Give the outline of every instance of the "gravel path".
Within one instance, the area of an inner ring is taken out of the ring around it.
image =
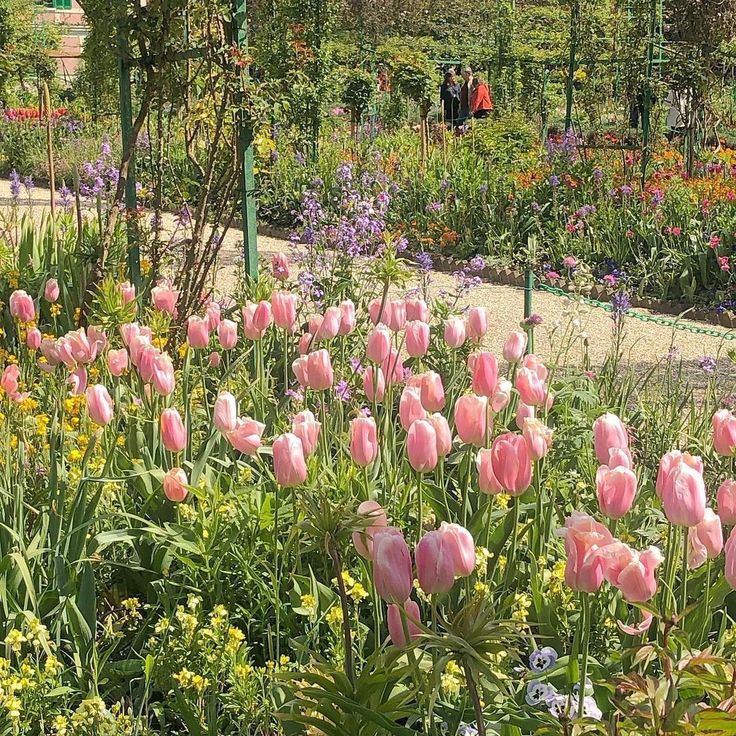
[[[533,311],[542,317],[543,323],[536,331],[536,350],[546,356],[566,355],[565,360],[577,362],[584,351],[588,352],[592,366],[600,365],[610,349],[613,323],[609,314],[603,310],[581,305],[569,299],[542,292],[534,292]],[[698,363],[705,356],[718,357],[718,372],[725,378],[736,378],[736,370],[727,353],[736,343],[726,340],[627,318],[625,322],[625,336],[620,346],[625,359],[644,371],[674,350],[684,360],[689,373],[699,382],[706,379]],[[491,319],[492,328],[489,340],[489,348],[499,352],[506,333],[518,326],[523,314],[523,289],[512,286],[484,283],[469,294],[463,303],[487,306]],[[215,282],[220,294],[232,293],[237,285],[240,255],[242,251],[242,232],[230,229],[224,241]],[[286,241],[259,235],[259,252],[262,259],[269,259],[273,253],[287,250],[290,246]],[[48,206],[49,191],[39,187],[34,190],[31,204],[33,217],[37,219]],[[437,272],[432,274],[430,290],[435,294],[453,287],[452,275]],[[3,212],[10,204],[9,183],[0,180],[0,231]],[[687,324],[717,330],[726,335],[729,331],[691,320],[681,320]],[[27,197],[21,195],[22,210],[28,211]],[[165,226],[173,224],[173,216],[166,215]],[[655,314],[639,308],[640,313]]]

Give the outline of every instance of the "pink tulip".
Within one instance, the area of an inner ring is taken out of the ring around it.
[[[406,350],[410,357],[417,358],[424,356],[427,352],[429,346],[430,336],[430,329],[427,323],[419,321],[411,321],[406,324],[405,341]]]
[[[407,438],[407,457],[412,468],[419,473],[430,472],[435,469],[438,461],[437,446],[437,438],[433,424],[426,419],[416,419],[409,428]]]
[[[429,308],[425,300],[420,298],[413,298],[405,300],[405,312],[407,321],[416,321],[429,322]]]
[[[230,392],[224,391],[219,393],[215,401],[213,409],[213,422],[217,430],[221,433],[226,435],[236,429],[238,414],[238,406],[236,397]]]
[[[377,530],[388,526],[387,518],[384,509],[375,501],[369,500],[361,503],[358,507],[357,511],[358,515],[364,516],[368,523],[365,528],[352,533],[352,539],[358,553],[364,558],[369,560],[373,560],[373,539]]]
[[[48,302],[53,303],[57,301],[59,297],[60,293],[60,289],[57,280],[53,278],[49,278],[45,283],[44,294],[44,299]]]
[[[522,434],[527,444],[530,455],[533,460],[539,460],[546,456],[552,444],[553,431],[540,420],[536,419],[529,419],[524,424],[522,430]]]
[[[9,364],[4,370],[1,378],[0,379],[0,385],[7,395],[14,399],[18,394],[20,371],[20,367],[16,364]]]
[[[299,352],[301,356],[305,355],[309,352],[314,339],[313,333],[307,332],[302,334],[299,340]]]
[[[545,382],[547,381],[549,371],[536,354],[531,353],[526,355],[525,355],[522,361],[522,367],[532,371],[536,374],[540,381]]]
[[[467,336],[476,342],[480,342],[488,330],[488,322],[487,309],[483,307],[473,307],[468,310],[467,317]]]
[[[724,546],[722,523],[718,515],[714,513],[709,507],[705,512],[703,520],[697,525],[688,529],[688,566],[691,570],[702,566],[709,559],[713,559],[719,556]]]
[[[235,428],[226,435],[228,441],[234,449],[244,454],[252,456],[256,454],[262,443],[262,436],[266,426],[262,423],[250,418],[238,418],[236,422]]]
[[[594,445],[596,455],[600,464],[604,465],[608,463],[611,449],[628,449],[628,435],[626,427],[616,415],[607,413],[596,419],[593,425]]]
[[[532,460],[527,443],[523,436],[512,433],[505,433],[496,437],[492,445],[492,462],[493,472],[498,481],[507,492],[514,496],[519,496],[529,487],[532,477]]]
[[[490,397],[491,409],[494,413],[498,413],[508,406],[511,398],[512,389],[513,387],[511,382],[507,379],[503,379],[498,382],[494,394]]]
[[[119,284],[118,287],[123,303],[127,304],[134,301],[136,297],[136,293],[135,286],[130,283],[131,282],[126,281]]]
[[[460,317],[455,316],[449,318],[445,321],[444,332],[444,339],[447,345],[452,348],[459,348],[466,342],[466,328],[465,321]]]
[[[629,469],[621,466],[614,468],[603,465],[598,468],[596,475],[597,495],[601,513],[611,519],[621,519],[631,508],[636,494],[637,480],[636,475]]]
[[[612,469],[618,467],[623,467],[632,470],[633,464],[629,450],[618,448],[612,448],[609,452],[608,466]]]
[[[86,389],[86,398],[88,413],[93,422],[101,426],[109,424],[113,417],[114,413],[113,401],[105,386],[101,384],[97,384]]]
[[[391,334],[388,328],[383,325],[377,325],[368,336],[366,346],[366,355],[368,359],[376,363],[383,363],[389,356],[391,352]]]
[[[188,494],[188,479],[184,470],[178,467],[174,467],[167,472],[164,478],[163,485],[164,494],[168,500],[175,503],[179,503],[184,501]]]
[[[732,589],[736,589],[736,527],[731,532],[724,548],[725,552],[725,578]]]
[[[291,431],[301,440],[305,457],[311,456],[316,449],[320,432],[321,424],[310,410],[304,410],[294,416],[292,420]]]
[[[272,319],[272,314],[270,302],[265,301],[261,301],[257,303],[248,302],[242,309],[243,321],[243,331],[246,338],[252,340],[260,340],[271,323]]]
[[[302,442],[297,436],[291,433],[286,433],[281,435],[274,441],[272,445],[274,472],[278,484],[284,487],[294,487],[303,484],[307,477],[307,470]]]
[[[437,454],[439,458],[443,458],[449,454],[452,448],[452,434],[446,418],[438,413],[433,413],[427,419],[432,425],[435,431],[436,445]]]
[[[536,406],[543,405],[547,398],[548,391],[544,382],[533,369],[523,367],[518,370],[515,380],[515,386],[520,396],[522,403],[531,406]]]
[[[567,558],[565,573],[566,584],[573,590],[581,592],[592,593],[597,591],[603,582],[606,565],[601,550],[615,541],[608,529],[587,514],[575,510],[565,521],[565,527],[558,530],[558,534],[564,537]]]
[[[113,376],[118,377],[122,375],[128,368],[128,362],[129,358],[127,350],[124,348],[117,350],[109,350],[107,354],[107,363],[108,369]]]
[[[16,290],[11,293],[9,300],[9,304],[11,316],[21,323],[28,323],[34,321],[36,316],[34,301],[32,297],[23,290]]]
[[[38,350],[41,344],[42,340],[42,334],[39,329],[35,328],[27,330],[26,337],[26,344],[29,349],[33,351]]]
[[[330,340],[337,336],[339,332],[342,320],[342,313],[338,306],[331,306],[325,312],[319,326],[315,333],[315,341],[325,341]]]
[[[177,305],[179,298],[179,294],[178,290],[174,289],[170,281],[166,279],[162,279],[158,281],[156,286],[151,289],[151,296],[153,305],[156,310],[177,317]]]
[[[485,351],[473,354],[472,367],[471,366],[472,375],[472,388],[473,392],[480,396],[491,397],[495,394],[498,384],[498,367],[496,358],[492,353]]]
[[[388,303],[384,304],[381,298],[375,298],[369,302],[368,307],[369,316],[371,321],[374,326],[379,324],[379,322],[386,323],[386,308]]]
[[[535,407],[520,402],[517,407],[516,416],[516,425],[522,430],[526,420],[535,418]]]
[[[390,302],[386,321],[390,329],[395,332],[404,329],[406,322],[406,310],[405,301],[402,299],[397,299]]]
[[[77,396],[84,394],[87,387],[88,379],[88,375],[84,366],[79,366],[73,371],[69,375],[68,381],[72,395]]]
[[[155,391],[162,396],[169,396],[174,390],[176,385],[173,364],[169,355],[162,352],[158,352],[153,361],[153,367],[152,384]]]
[[[194,349],[200,349],[208,347],[210,335],[209,332],[209,320],[205,317],[200,317],[193,315],[188,318],[187,327],[187,341],[190,347]]]
[[[160,419],[160,428],[162,443],[167,450],[173,453],[178,453],[185,449],[187,442],[187,432],[181,417],[177,409],[173,408],[166,408],[162,413]]]
[[[374,583],[377,593],[388,603],[402,603],[409,598],[412,587],[412,569],[411,558],[408,547],[402,533],[394,527],[387,527],[376,530],[373,540],[374,570]]]
[[[703,475],[703,466],[702,459],[698,456],[694,456],[687,453],[683,453],[677,450],[674,450],[667,453],[660,459],[656,481],[655,489],[658,497],[661,499],[663,494],[664,488],[668,486],[670,473],[683,462]]]
[[[642,603],[648,601],[655,595],[657,588],[655,573],[656,569],[664,560],[662,553],[657,547],[650,547],[646,550],[639,552],[618,541],[614,541],[601,551],[600,556],[604,561],[605,569],[605,578],[613,585],[619,589],[626,600],[633,603]]]
[[[381,368],[375,368],[372,366],[368,366],[363,373],[362,379],[364,392],[369,401],[375,401],[379,403],[383,400],[385,392],[385,379]]]
[[[703,477],[699,471],[693,468],[682,460],[668,475],[662,494],[662,500],[665,514],[670,522],[675,525],[688,527],[697,525],[703,520],[706,506],[706,494]]]
[[[360,416],[351,421],[350,427],[351,433],[350,451],[352,459],[361,467],[365,467],[371,464],[377,456],[378,451],[377,432],[376,424],[373,417],[366,417]]]
[[[727,525],[736,525],[736,481],[728,479],[721,484],[717,492],[717,496],[718,514],[722,522]]]
[[[481,492],[493,495],[501,493],[505,490],[501,485],[493,472],[492,457],[492,449],[481,448],[476,457],[476,467],[479,479],[479,488]]]
[[[153,379],[155,361],[161,353],[159,349],[147,343],[140,347],[138,345],[140,338],[136,338],[131,349],[131,359],[136,356],[135,362],[137,363],[138,370],[144,383],[148,384],[152,383]]]
[[[217,329],[222,320],[221,313],[221,307],[220,303],[213,300],[211,300],[207,303],[206,310],[206,315],[208,322],[208,326],[210,331]]]
[[[217,326],[217,335],[220,346],[224,350],[230,350],[234,348],[237,343],[238,335],[238,331],[237,323],[229,319],[223,319]]]
[[[653,614],[649,612],[642,612],[642,620],[637,624],[631,625],[627,625],[619,619],[617,619],[617,625],[622,632],[631,636],[640,636],[647,632],[651,626],[653,619]]]
[[[273,253],[271,261],[271,270],[273,278],[280,281],[286,281],[289,277],[289,261],[287,255],[283,253]]]
[[[433,371],[429,371],[421,375],[420,390],[421,404],[427,411],[434,412],[441,411],[445,405],[445,394],[441,376],[437,373]]]
[[[274,324],[280,329],[293,333],[296,326],[298,297],[296,294],[284,291],[273,291],[271,298],[271,307]]]
[[[472,536],[466,528],[456,523],[450,523],[443,521],[440,526],[439,531],[443,538],[447,550],[453,562],[454,574],[460,577],[466,577],[472,574],[476,565],[475,544]]]
[[[308,387],[313,390],[319,391],[326,390],[332,387],[334,379],[333,370],[329,353],[325,348],[308,354],[307,359],[307,367]]]
[[[483,447],[486,441],[487,418],[488,401],[486,397],[482,397],[471,394],[467,394],[458,398],[454,412],[455,428],[459,437],[465,443]]]
[[[302,387],[306,387],[308,384],[308,355],[302,355],[292,362],[292,370],[298,382]]]
[[[420,389],[414,386],[406,386],[402,393],[399,404],[399,416],[401,425],[407,432],[415,420],[426,418],[427,413],[422,404]]]
[[[120,326],[120,331],[124,344],[130,348],[135,337],[142,337],[150,343],[153,337],[151,329],[146,326],[142,326],[137,323],[127,323]]]
[[[455,575],[455,567],[450,551],[449,545],[440,531],[429,531],[423,535],[419,541],[415,550],[415,557],[417,577],[421,588],[427,595],[448,593],[454,585]]]
[[[354,330],[356,326],[356,315],[355,304],[350,300],[344,300],[338,305],[341,315],[340,324],[338,334],[344,336],[351,334]]]
[[[727,457],[733,456],[736,451],[736,417],[729,411],[725,409],[721,409],[715,413],[712,419],[712,431],[714,448],[718,454]]]
[[[221,364],[221,355],[216,351],[212,351],[208,357],[207,363],[210,368],[218,368]]]
[[[393,645],[401,649],[407,645],[407,641],[401,616],[402,616],[400,608],[397,604],[390,604],[387,608],[387,623],[390,637]],[[420,612],[417,602],[407,599],[403,605],[407,620],[406,623],[410,639],[415,639],[422,635],[422,629],[413,621],[420,621]]]
[[[519,330],[510,332],[503,346],[503,356],[505,360],[512,364],[520,361],[523,357],[526,350],[528,338],[526,332]]]
[[[403,363],[396,349],[392,347],[389,355],[380,365],[388,385],[400,383],[404,380],[404,368]]]

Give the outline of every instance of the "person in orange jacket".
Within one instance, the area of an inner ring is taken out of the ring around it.
[[[472,77],[470,81],[470,111],[473,118],[483,118],[488,117],[494,108],[493,102],[489,86],[484,82],[476,77]]]

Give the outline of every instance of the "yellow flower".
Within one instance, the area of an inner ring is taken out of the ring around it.
[[[501,509],[507,509],[509,505],[510,501],[510,495],[502,493],[496,496],[496,502]]]
[[[362,584],[358,582],[353,585],[349,591],[348,595],[357,603],[369,596],[367,592]]]
[[[55,303],[50,306],[50,312],[53,317],[57,317],[62,311],[62,307],[59,303]]]
[[[311,594],[306,594],[301,596],[300,601],[301,607],[313,612],[317,609],[317,602],[315,597]]]
[[[15,654],[20,653],[22,646],[27,640],[26,636],[20,631],[16,629],[11,629],[8,633],[5,639],[5,643]]]
[[[44,665],[44,672],[48,675],[53,676],[59,674],[62,668],[60,663],[58,659],[53,655],[49,655]]]
[[[245,639],[245,634],[238,627],[230,626],[228,630],[228,640],[226,646],[226,650],[231,654],[236,652],[240,647]]]
[[[335,605],[330,608],[325,617],[326,622],[331,626],[335,627],[342,624],[343,618],[342,610],[339,606]]]

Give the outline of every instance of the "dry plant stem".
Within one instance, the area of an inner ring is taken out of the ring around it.
[[[483,712],[477,688],[470,665],[466,660],[464,666],[465,673],[468,689],[475,713],[476,725],[479,736],[485,736],[485,732],[486,734]]]
[[[55,223],[55,172],[53,148],[52,118],[50,94],[48,85],[45,81],[43,84],[43,97],[45,110],[46,122],[47,157],[48,165],[50,196],[50,208],[52,225]]]

